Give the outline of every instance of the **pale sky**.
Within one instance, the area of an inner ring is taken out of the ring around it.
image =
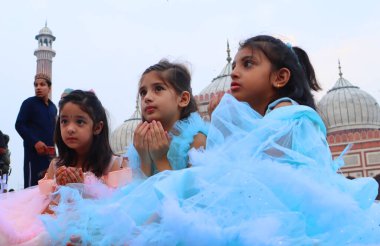
[[[341,62],[343,76],[353,84],[365,90],[380,102],[380,75],[376,72],[380,63],[378,59],[380,55],[380,1],[374,0],[363,1],[343,0],[334,1],[286,0],[251,1],[235,0],[87,0],[80,1],[74,0],[57,1],[48,0],[16,0],[0,2],[0,45],[1,49],[0,72],[1,87],[0,120],[0,130],[10,135],[10,146],[13,172],[10,177],[9,188],[22,188],[23,147],[21,138],[13,127],[22,101],[34,95],[33,80],[36,70],[36,57],[32,54],[37,47],[37,42],[34,38],[45,24],[45,20],[57,39],[52,45],[57,54],[53,61],[53,102],[57,104],[61,93],[65,88],[90,89],[94,90],[108,111],[112,130],[122,124],[134,111],[138,80],[145,69],[163,58],[188,64],[193,76],[193,90],[196,95],[217,76],[226,63],[226,43],[229,39],[232,57],[236,52],[240,41],[259,34],[269,34],[284,38],[307,51],[315,68],[317,76],[325,91],[315,96],[320,99],[338,78],[338,58]]]

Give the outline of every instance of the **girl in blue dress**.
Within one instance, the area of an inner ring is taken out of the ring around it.
[[[205,146],[206,141],[207,127],[197,112],[197,107],[190,84],[191,78],[190,74],[186,68],[180,64],[171,63],[165,60],[163,60],[158,63],[146,69],[142,75],[139,84],[139,94],[141,105],[142,122],[137,127],[134,133],[133,145],[129,149],[127,156],[130,161],[130,165],[135,168],[140,168],[145,176],[149,176],[165,170],[176,170],[186,168],[188,165],[187,153],[191,147],[198,148]]]
[[[305,52],[298,48],[293,48],[270,36],[256,36],[242,43],[233,63],[231,93],[224,96],[212,115],[205,151],[192,149],[189,154],[192,167],[172,172],[161,172],[151,177],[125,196],[116,196],[99,206],[88,204],[76,204],[61,212],[69,212],[64,215],[57,214],[62,223],[64,216],[71,221],[78,218],[83,226],[77,226],[78,221],[60,228],[48,223],[49,228],[55,228],[65,235],[79,234],[83,243],[94,245],[120,244],[139,245],[374,245],[380,242],[380,208],[374,202],[377,192],[377,183],[371,178],[349,180],[335,171],[342,163],[341,158],[333,161],[326,139],[326,128],[316,111],[311,91],[319,88],[314,76],[312,67]],[[85,218],[76,215],[76,209],[87,207],[92,212]],[[54,239],[59,238],[58,233],[50,231]],[[155,198],[154,206],[149,206]]]
[[[180,173],[176,173],[156,184],[155,188],[163,202],[159,210],[161,219],[159,223],[148,225],[139,232],[137,242],[153,242],[160,245],[374,245],[380,243],[380,208],[374,202],[377,192],[377,183],[371,178],[347,179],[335,171],[343,163],[341,157],[333,161],[326,137],[326,129],[315,108],[311,92],[320,88],[315,78],[314,71],[305,52],[299,48],[288,46],[278,39],[268,36],[256,36],[242,43],[233,63],[231,93],[224,96],[212,115],[207,142],[207,148],[205,152],[191,151],[190,158],[193,168]]]

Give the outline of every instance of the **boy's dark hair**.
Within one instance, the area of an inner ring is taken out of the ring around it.
[[[51,79],[48,75],[41,73],[39,73],[35,75],[35,78],[34,82],[38,79],[43,79],[45,80],[49,87],[51,87]]]
[[[145,74],[153,71],[157,73],[160,78],[165,82],[171,85],[178,94],[180,94],[185,91],[188,91],[190,94],[190,101],[188,105],[184,108],[182,110],[180,114],[180,119],[186,118],[193,112],[197,111],[197,105],[192,93],[191,82],[191,76],[188,70],[184,65],[176,63],[172,63],[164,59],[155,64],[149,67],[143,72],[140,84]]]
[[[60,114],[62,109],[66,103],[70,102],[77,105],[85,112],[89,115],[93,122],[95,127],[96,123],[103,122],[103,128],[99,134],[93,136],[93,141],[84,163],[82,167],[83,171],[91,171],[98,177],[102,176],[108,168],[112,156],[112,152],[109,141],[109,129],[106,112],[101,103],[93,92],[78,90],[74,90],[69,94],[62,98],[59,103],[59,116],[56,125],[54,138],[57,146],[59,155],[58,157],[57,166],[75,166],[77,160],[75,151],[67,146],[62,140],[60,126]]]
[[[249,48],[262,51],[269,60],[274,71],[283,68],[289,69],[291,74],[288,83],[283,87],[277,89],[278,93],[278,98],[275,98],[275,100],[282,97],[289,97],[302,105],[306,105],[314,109],[316,108],[311,89],[318,92],[321,88],[316,79],[314,70],[305,51],[298,47],[292,47],[287,45],[280,40],[271,36],[263,35],[259,35],[246,40],[240,44],[240,49],[245,48]]]

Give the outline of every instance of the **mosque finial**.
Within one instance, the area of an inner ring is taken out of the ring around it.
[[[230,51],[229,42],[227,39],[227,62],[230,63],[232,59],[231,59],[230,55]]]
[[[340,78],[342,78],[341,66],[340,61],[338,58],[338,62],[339,74]]]
[[[45,21],[45,27],[47,27],[47,18]]]

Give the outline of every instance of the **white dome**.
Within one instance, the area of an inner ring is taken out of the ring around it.
[[[328,133],[345,130],[362,129],[380,129],[380,108],[376,100],[366,92],[353,85],[348,81],[342,77],[342,73],[340,71],[340,77],[334,85],[321,100],[318,104],[318,110],[328,130]]]
[[[40,36],[42,34],[50,35],[53,35],[52,31],[46,26],[42,28],[39,32]]]
[[[46,37],[47,36],[54,41],[55,41],[55,36],[53,36],[53,34],[51,30],[47,27],[47,23],[45,23],[45,26],[40,30],[38,35],[35,36],[35,39],[38,40],[40,38]]]
[[[218,76],[213,79],[209,85],[202,90],[199,94],[194,97],[197,102],[198,106],[198,110],[204,120],[209,120],[207,111],[208,105],[211,99],[215,96],[219,94],[223,94],[226,92],[230,92],[230,87],[232,80],[231,78],[232,68],[229,45],[227,41],[227,63],[222,70]]]
[[[141,121],[141,114],[139,108],[137,107],[135,112],[133,114],[128,120],[124,121],[124,123],[113,131],[111,135],[110,145],[113,152],[118,155],[122,155],[126,153],[126,148],[129,144],[133,143],[133,138],[134,132],[137,126]]]
[[[232,68],[229,45],[228,41],[227,44],[227,63],[218,76],[213,79],[210,84],[199,93],[196,98],[199,102],[206,101],[208,102],[214,95],[221,92],[223,93],[228,92],[230,91],[230,87],[232,80],[231,78]]]

